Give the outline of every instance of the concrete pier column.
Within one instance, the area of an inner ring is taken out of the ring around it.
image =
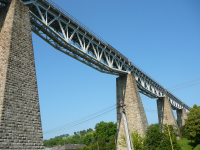
[[[148,122],[140,96],[135,78],[133,74],[127,74],[129,75],[122,76],[117,78],[116,81],[117,99],[117,103],[124,104],[126,105],[125,108],[127,119],[129,131],[132,132],[136,130],[137,130],[140,135],[144,134],[148,126]],[[122,116],[121,108],[117,107],[117,150],[127,150],[127,148],[125,148],[118,144],[121,140],[122,142],[121,135],[125,135],[124,124]]]
[[[185,109],[178,109],[180,110],[176,110],[177,114],[178,126],[180,130],[181,126],[185,125],[185,119],[187,119],[187,114]]]
[[[17,0],[12,0],[11,4],[4,8],[1,8],[0,17],[1,32],[0,33],[0,149],[9,150],[13,149],[18,150],[25,150],[29,149],[36,150],[44,149],[43,144],[43,137],[41,123],[40,111],[38,95],[37,82],[36,77],[34,56],[33,49],[32,40],[30,19],[29,14],[29,8]]]
[[[160,128],[162,128],[160,127],[164,124],[173,125],[177,127],[178,130],[178,128],[177,123],[173,112],[172,109],[171,105],[167,97],[163,97],[165,98],[159,98],[157,101],[158,118],[158,120]]]

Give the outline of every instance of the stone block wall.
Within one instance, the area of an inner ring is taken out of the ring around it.
[[[179,109],[181,110],[176,110],[177,114],[178,126],[180,130],[181,126],[185,125],[185,119],[187,119],[187,114],[185,109]]]
[[[133,132],[133,131],[137,130],[139,134],[143,135],[145,132],[148,126],[148,122],[141,99],[137,85],[135,78],[133,74],[129,74],[124,76],[119,77],[116,79],[117,99],[117,103],[121,103],[126,105],[125,107],[127,119],[129,130],[129,132]],[[128,149],[123,147],[118,143],[122,141],[121,136],[121,135],[125,135],[124,124],[122,116],[121,108],[117,107],[117,133],[118,131],[117,138],[117,150],[125,150]]]
[[[173,125],[178,129],[177,123],[173,112],[172,109],[171,105],[167,97],[163,97],[165,98],[159,98],[157,101],[157,106],[158,116],[158,120],[160,128],[162,128],[160,127],[164,124]]]
[[[7,13],[1,14],[1,20],[5,19],[4,23],[1,22],[0,24],[3,25],[0,34],[0,149],[9,150],[13,149],[18,150],[25,150],[29,149],[34,150],[44,149],[43,144],[43,137],[41,123],[40,111],[38,93],[33,49],[32,40],[30,21],[29,12],[29,8],[21,3],[17,0],[12,0]]]

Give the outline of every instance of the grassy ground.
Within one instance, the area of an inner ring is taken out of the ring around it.
[[[196,146],[194,150],[200,150],[200,144]]]
[[[180,140],[178,140],[179,145],[181,146],[181,150],[200,150],[200,144],[196,146],[196,145],[193,144],[195,143],[190,141],[192,140],[186,140],[188,139],[184,138]]]

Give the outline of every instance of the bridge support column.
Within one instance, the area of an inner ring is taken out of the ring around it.
[[[130,133],[136,130],[137,130],[140,135],[144,134],[148,126],[148,123],[144,109],[140,96],[135,78],[133,74],[129,74],[124,76],[119,77],[116,79],[117,99],[117,103],[124,104],[126,105],[125,108],[128,125],[129,131]],[[123,147],[118,143],[122,141],[121,136],[126,134],[125,133],[124,126],[124,122],[122,116],[122,108],[118,107],[117,108],[117,150],[126,150],[128,149]]]
[[[177,114],[178,126],[180,130],[181,126],[185,125],[185,119],[187,119],[187,114],[185,109],[178,109],[180,110],[176,110]]]
[[[17,0],[12,0],[11,4],[7,6],[8,10],[6,13],[6,7],[0,14],[0,25],[2,25],[0,35],[0,149],[8,150],[14,149],[19,150],[23,150],[28,149],[37,150],[44,149],[43,144],[43,137],[41,123],[40,111],[38,95],[37,82],[36,77],[34,56],[33,49],[32,40],[30,19],[29,14],[29,8],[21,3]]]
[[[163,97],[165,98],[159,98],[157,101],[158,118],[159,125],[161,129],[163,128],[161,126],[164,124],[173,125],[178,129],[177,123],[173,112],[172,109],[171,105],[167,97]]]

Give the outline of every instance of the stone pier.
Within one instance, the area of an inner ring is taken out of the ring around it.
[[[167,97],[163,97],[165,98],[159,98],[157,101],[158,118],[159,125],[162,130],[161,126],[164,124],[172,125],[176,127],[178,129],[177,123],[173,112],[172,109],[171,105]]]
[[[117,103],[123,104],[127,105],[125,107],[127,119],[129,130],[131,132],[137,130],[140,135],[143,135],[145,132],[148,126],[148,122],[141,99],[138,89],[137,84],[135,78],[133,74],[129,74],[124,76],[119,77],[116,79],[117,99]],[[125,135],[123,118],[122,117],[121,108],[117,107],[117,150],[126,150],[128,149],[123,147],[118,143],[122,141],[121,136],[121,135]]]
[[[179,109],[181,110],[176,110],[177,114],[178,126],[180,130],[181,126],[185,125],[185,119],[187,119],[187,114],[185,109]]]
[[[9,150],[26,150],[30,149],[33,150],[37,150],[44,149],[43,144],[43,137],[41,123],[40,111],[38,95],[37,82],[36,77],[34,56],[33,49],[32,40],[30,19],[29,14],[29,8],[21,3],[17,0],[12,0],[11,4],[5,7],[0,9],[0,149]]]

